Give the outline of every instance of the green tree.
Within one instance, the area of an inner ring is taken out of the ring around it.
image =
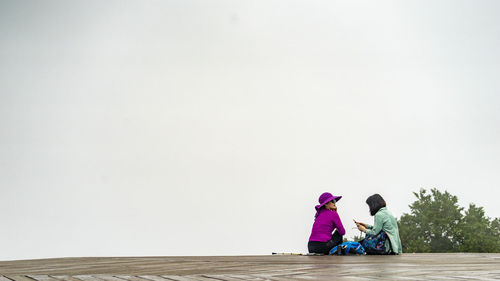
[[[464,212],[463,208],[459,207],[457,197],[452,195],[446,191],[442,192],[436,189],[431,189],[429,194],[425,189],[421,189],[418,193],[413,192],[417,200],[410,205],[410,213],[402,215],[398,223],[403,248],[403,252],[500,252],[500,219],[498,218],[492,220],[486,216],[483,208],[479,207],[474,204],[470,204],[468,209]]]
[[[497,237],[494,239],[496,242],[496,246],[495,244],[496,250],[495,252],[500,252],[500,239],[497,238],[500,237],[500,218],[496,218],[492,220],[490,224],[491,228],[491,232],[493,237]]]
[[[399,231],[402,244],[403,248],[403,252],[416,252],[425,253],[431,251],[429,243],[427,243],[426,238],[426,231],[422,230],[422,227],[420,223],[416,223],[418,218],[409,214],[404,214],[398,222]]]
[[[463,218],[463,223],[461,228],[463,241],[461,241],[460,252],[494,252],[498,251],[498,227],[494,224],[498,224],[498,219],[495,221],[491,221],[490,218],[486,217],[483,207],[478,207],[474,204],[470,204],[469,209],[465,212],[465,216]]]
[[[354,242],[358,242],[363,239],[365,238],[360,234],[359,236],[355,235],[350,239],[346,237],[343,238],[343,242],[354,241]]]
[[[403,252],[454,252],[459,249],[460,243],[463,239],[461,230],[462,208],[458,206],[458,199],[446,191],[442,192],[436,189],[431,189],[429,194],[425,189],[421,189],[418,193],[413,193],[418,199],[410,205],[410,214],[403,214],[399,221],[400,233],[403,246]]]

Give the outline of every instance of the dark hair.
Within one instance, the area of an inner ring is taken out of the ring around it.
[[[366,203],[368,204],[370,211],[370,213],[373,217],[381,208],[386,207],[386,203],[382,196],[378,194],[374,194],[366,199]]]

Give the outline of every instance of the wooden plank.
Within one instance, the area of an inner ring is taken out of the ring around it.
[[[165,276],[161,276],[164,280],[173,281],[191,281],[196,280],[188,276],[170,275],[163,275]],[[200,280],[206,280],[206,278],[202,279]],[[212,279],[211,281],[213,281]]]
[[[6,277],[14,281],[33,281],[33,279],[23,275],[7,275]]]
[[[92,275],[95,277],[101,280],[108,281],[123,281],[123,279],[118,278],[112,275]]]
[[[112,258],[69,258],[19,261],[0,261],[0,281],[154,281],[203,279],[212,281],[259,280],[282,280],[286,279],[307,280],[317,280],[333,276],[342,280],[359,279],[382,280],[386,279],[407,280],[435,279],[440,280],[446,279],[495,280],[500,279],[500,254],[461,254],[405,254],[398,256],[386,256],[382,257],[366,256],[245,256],[219,257],[134,257]]]
[[[144,279],[137,276],[127,275],[115,275],[115,277],[116,277],[123,280],[134,281],[149,281],[146,279]]]
[[[251,280],[258,281],[267,280],[260,277],[253,276],[248,274],[231,274],[227,276],[237,279],[244,280]]]
[[[203,276],[210,278],[214,281],[218,281],[216,280],[223,281],[241,281],[241,279],[237,279],[229,277],[228,275],[218,274],[204,274]]]
[[[233,281],[237,281],[246,280],[234,275],[228,274],[219,274],[215,276],[217,276],[217,278],[221,278],[222,276],[222,279],[226,280],[227,279]]]
[[[103,281],[103,280],[94,276],[90,275],[77,275],[73,276],[74,278],[84,281]]]
[[[163,278],[159,276],[147,275],[141,275],[139,276],[138,277],[148,280],[157,281],[167,281],[168,279]]]
[[[35,280],[40,281],[59,281],[59,280],[48,275],[26,275],[29,277]]]
[[[79,279],[77,279],[71,276],[65,275],[52,275],[54,276],[50,276],[58,280],[67,281],[82,281]]]
[[[161,277],[165,278],[166,280],[179,281],[194,281],[198,280],[205,281],[214,281],[214,279],[209,278],[205,277],[202,275],[183,275],[185,276],[177,275],[162,275]]]

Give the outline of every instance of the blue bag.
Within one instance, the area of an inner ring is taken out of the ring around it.
[[[365,250],[362,245],[358,242],[357,242],[348,241],[343,243],[332,248],[329,253],[331,255],[336,255],[334,254],[341,255],[346,255],[350,253],[354,254],[358,254],[362,255],[365,254]]]

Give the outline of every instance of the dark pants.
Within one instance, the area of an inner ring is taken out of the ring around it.
[[[335,231],[332,236],[331,240],[327,241],[328,242],[310,241],[308,243],[308,247],[309,253],[329,254],[330,250],[334,247],[342,243],[343,239],[342,235],[341,235],[337,233],[339,232]]]

